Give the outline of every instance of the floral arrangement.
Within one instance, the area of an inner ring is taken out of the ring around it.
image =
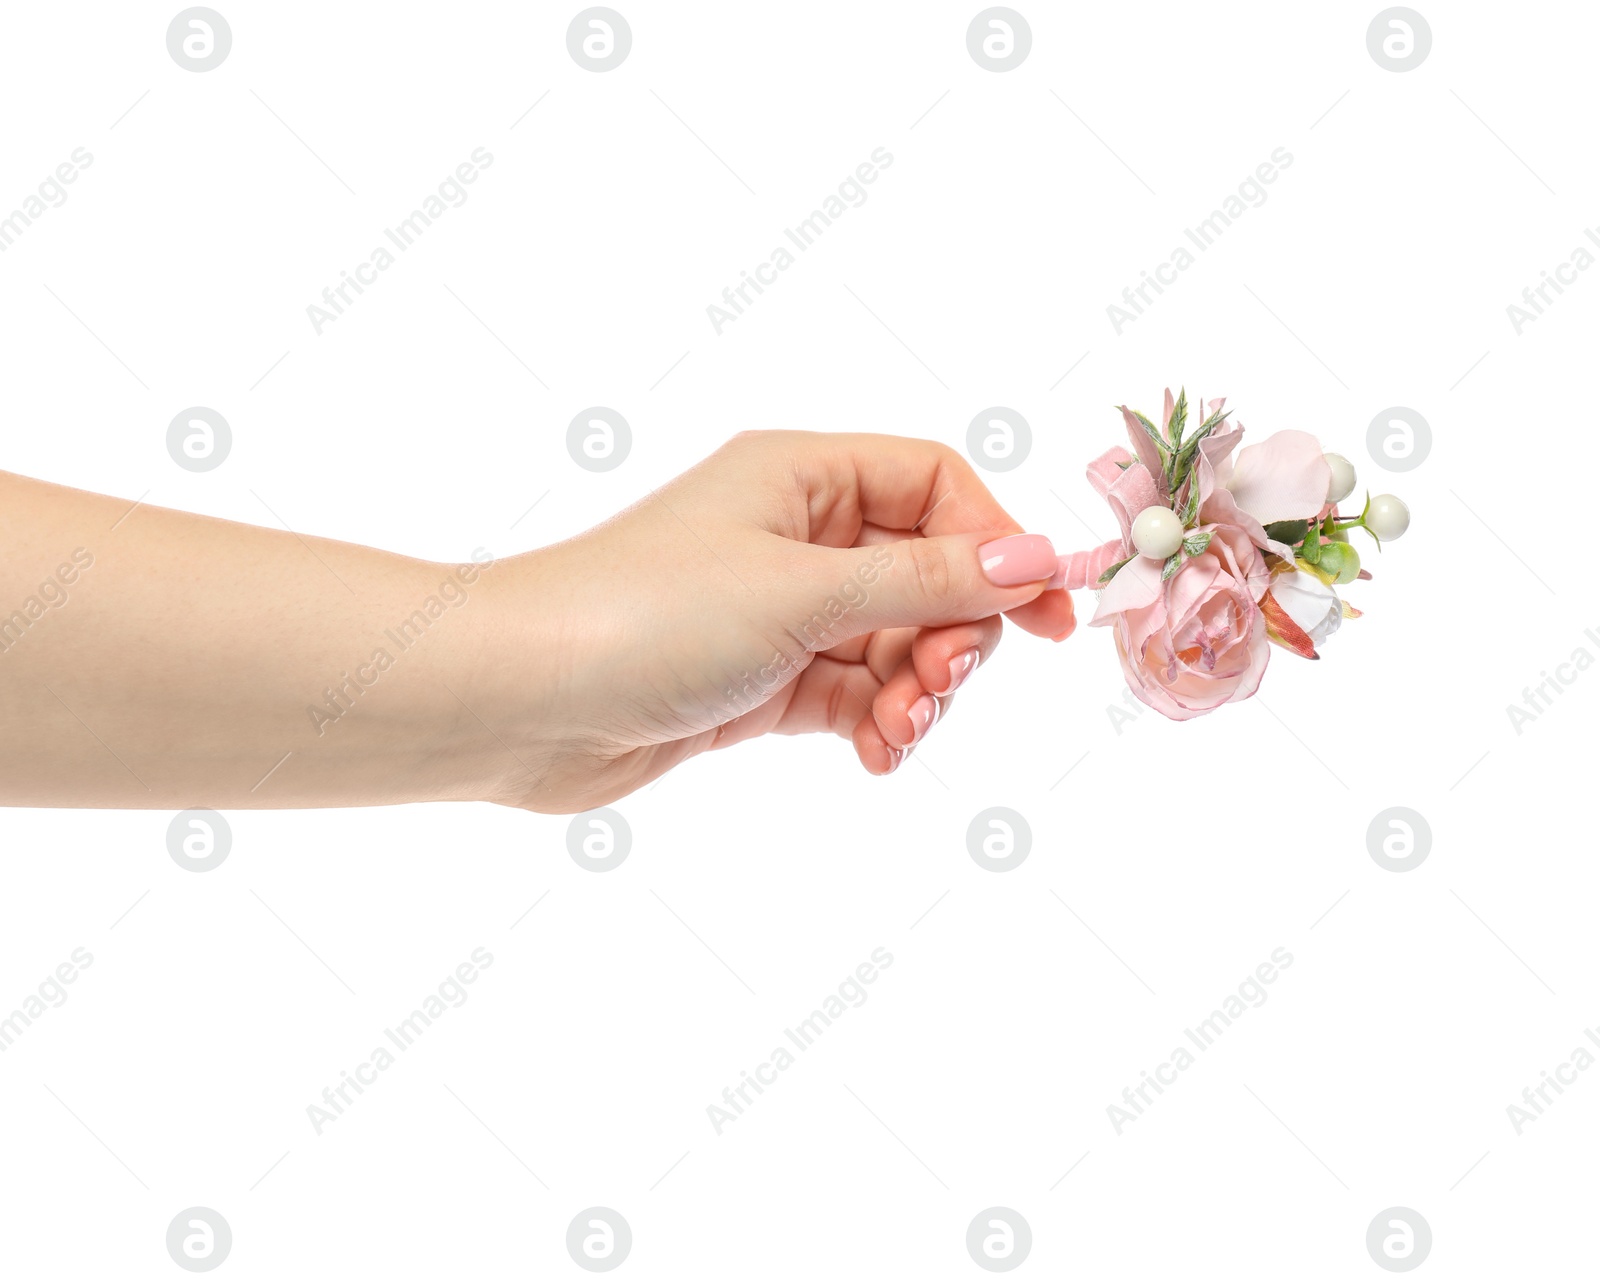
[[[1356,487],[1354,467],[1306,433],[1287,429],[1241,449],[1244,430],[1215,399],[1191,432],[1186,392],[1175,399],[1168,389],[1160,427],[1143,414],[1120,405],[1133,451],[1116,446],[1089,464],[1088,479],[1114,512],[1122,535],[1098,548],[1062,557],[1054,586],[1101,589],[1092,626],[1111,626],[1128,684],[1141,701],[1173,720],[1189,719],[1256,693],[1273,643],[1309,660],[1346,619],[1361,616],[1334,589],[1371,576],[1348,540],[1349,530],[1362,528],[1380,545],[1405,533],[1410,511],[1395,495],[1368,497],[1359,516],[1341,515],[1336,508]]]

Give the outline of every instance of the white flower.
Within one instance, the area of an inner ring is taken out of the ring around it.
[[[1314,644],[1320,645],[1338,629],[1343,619],[1343,605],[1335,591],[1314,575],[1301,568],[1294,572],[1274,575],[1269,591],[1284,611],[1310,638]]]

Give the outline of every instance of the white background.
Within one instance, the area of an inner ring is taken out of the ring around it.
[[[974,1214],[1003,1204],[1032,1224],[1025,1274],[1377,1276],[1364,1236],[1380,1209],[1409,1206],[1433,1228],[1425,1275],[1557,1274],[1590,1256],[1600,1069],[1587,1072],[1518,1136],[1505,1111],[1598,1022],[1589,806],[1597,674],[1585,674],[1519,735],[1505,709],[1581,645],[1595,654],[1592,365],[1600,272],[1588,272],[1518,336],[1505,311],[1600,219],[1593,151],[1595,12],[1561,4],[1426,6],[1433,51],[1410,73],[1382,69],[1365,47],[1377,4],[1023,5],[1034,46],[1017,70],[984,71],[965,47],[976,4],[623,5],[634,47],[614,72],[582,70],[565,46],[575,6],[220,4],[234,34],[229,59],[203,75],[178,68],[164,46],[175,5],[8,6],[0,65],[0,210],[10,211],[80,145],[94,163],[0,258],[0,396],[6,469],[134,499],[450,559],[524,551],[597,523],[748,427],[891,431],[963,444],[975,413],[1006,404],[1032,424],[1032,453],[991,485],[1022,523],[1072,550],[1115,528],[1082,479],[1086,461],[1122,438],[1116,402],[1158,411],[1163,385],[1229,397],[1250,433],[1308,429],[1412,507],[1413,526],[1347,594],[1360,609],[1314,666],[1276,652],[1260,697],[1193,723],[1112,720],[1123,687],[1109,634],[1086,628],[1062,647],[1014,632],[906,768],[873,780],[838,740],[777,739],[702,758],[617,806],[633,831],[627,862],[593,875],[566,854],[567,821],[484,806],[230,814],[232,854],[205,875],[173,864],[164,812],[5,812],[0,1011],[14,1008],[80,945],[94,964],[0,1059],[0,1247],[10,1276],[178,1275],[162,1241],[179,1209],[214,1207],[235,1234],[223,1275],[578,1275],[563,1238],[579,1209],[612,1206],[634,1230],[624,1275],[980,1275],[963,1243]],[[319,1137],[305,1111],[479,945],[496,957],[471,994]],[[319,337],[305,311],[478,146],[495,157],[469,194]],[[895,957],[869,994],[719,1137],[705,1111],[878,946]],[[1279,946],[1295,958],[1270,993],[1120,1136],[1106,1111]],[[720,337],[704,310],[880,146],[893,167]],[[1148,312],[1117,334],[1105,310],[1280,146],[1294,163]],[[192,475],[166,455],[167,422],[191,404],[223,413],[235,439],[224,466]],[[564,446],[570,418],[597,403],[627,417],[634,449],[616,471],[581,471]],[[1367,424],[1392,404],[1421,412],[1434,436],[1422,466],[1390,476],[1368,457]],[[1427,861],[1395,874],[1368,856],[1367,824],[1392,805],[1421,813],[1433,834]],[[1032,853],[1003,875],[968,856],[967,824],[991,805],[1025,816]]]

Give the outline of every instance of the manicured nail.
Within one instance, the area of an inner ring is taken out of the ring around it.
[[[899,766],[903,759],[905,753],[901,749],[893,748],[888,748],[889,765],[882,776],[886,776],[893,773]]]
[[[938,703],[932,694],[923,694],[912,703],[908,711],[912,727],[912,744],[919,742],[936,721],[938,717]]]
[[[947,696],[955,692],[965,681],[978,664],[979,649],[975,647],[962,652],[949,662],[950,680],[942,695]]]
[[[1052,637],[1053,641],[1058,643],[1063,641],[1070,637],[1075,632],[1076,626],[1076,618],[1066,629],[1059,634]]]
[[[996,586],[1011,587],[1050,579],[1057,573],[1057,556],[1049,539],[1038,534],[1020,534],[990,541],[978,547],[981,569],[988,580]]]

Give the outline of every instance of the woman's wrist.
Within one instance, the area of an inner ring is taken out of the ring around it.
[[[422,701],[421,714],[432,717],[432,740],[418,782],[434,794],[409,796],[404,799],[450,799],[521,803],[542,787],[560,736],[555,730],[552,679],[564,665],[556,651],[556,636],[546,620],[554,602],[546,596],[541,603],[540,578],[548,576],[549,551],[536,551],[497,561],[485,559],[457,564],[427,563],[420,574],[424,616],[446,610],[435,624],[440,643],[428,661],[414,696]],[[405,655],[413,651],[402,647],[409,633],[395,633],[396,649]]]

